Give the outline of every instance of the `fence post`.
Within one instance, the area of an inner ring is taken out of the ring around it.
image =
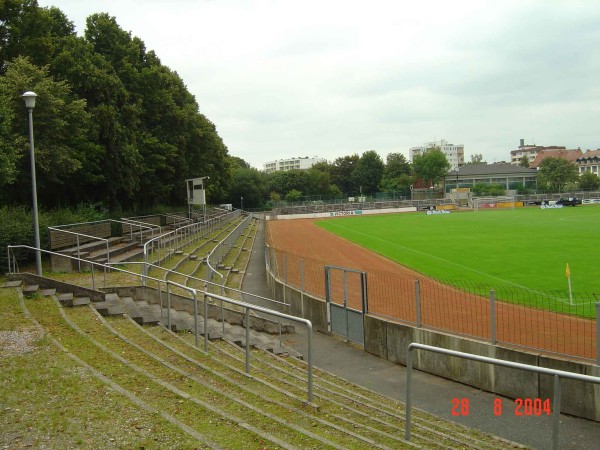
[[[419,328],[421,327],[421,311],[420,286],[420,282],[417,278],[417,280],[415,280],[415,290],[416,312],[416,327]]]
[[[559,375],[555,373],[554,378],[554,394],[553,405],[552,432],[552,448],[555,450],[559,450],[559,428],[560,420],[561,398],[561,381]]]
[[[287,276],[287,260],[285,252],[283,255],[283,275],[284,279],[283,288],[283,303],[286,304]]]
[[[492,288],[490,291],[490,314],[491,336],[491,341],[492,345],[496,345],[497,340],[496,337],[496,307],[495,296],[495,292]]]
[[[198,308],[197,293],[194,289],[193,293],[194,309],[194,328],[195,344],[196,348],[199,348],[198,335]]]
[[[246,341],[246,358],[245,365],[246,373],[250,373],[250,336],[249,311],[249,307],[244,307],[245,311]]]
[[[302,257],[300,260],[300,276],[301,284],[300,288],[302,293],[304,293],[304,281],[305,283],[304,274],[304,261]]]

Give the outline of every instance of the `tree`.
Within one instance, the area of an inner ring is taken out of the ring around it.
[[[410,164],[406,159],[404,155],[399,153],[389,153],[386,158],[386,163],[384,173],[379,186],[379,189],[384,192],[402,192],[402,195],[405,195],[413,181],[411,174],[412,168]]]
[[[481,154],[473,154],[472,156],[471,154],[470,162],[468,162],[464,165],[470,165],[487,164],[485,160],[484,162],[483,155]]]
[[[344,194],[349,195],[356,191],[355,187],[356,187],[353,175],[354,170],[360,158],[357,154],[349,156],[340,157],[335,160],[331,168],[331,183],[336,185]]]
[[[579,176],[578,182],[580,190],[597,190],[600,186],[600,178],[595,174],[591,172],[585,172]]]
[[[17,175],[17,163],[21,155],[18,151],[13,138],[12,127],[15,114],[12,107],[9,95],[4,92],[2,80],[0,80],[0,192],[3,192],[4,186],[13,182]]]
[[[392,179],[397,178],[403,175],[410,175],[411,171],[411,166],[404,155],[400,153],[391,153],[387,155],[384,173],[384,177],[388,179]]]
[[[240,203],[243,196],[245,209],[258,208],[263,207],[268,191],[267,178],[265,174],[253,168],[238,167],[233,172],[229,193],[228,202],[234,204]]]
[[[570,182],[574,182],[578,180],[578,167],[573,163],[560,157],[547,157],[542,160],[538,170],[538,176],[542,182],[545,182],[549,184],[551,189],[557,192],[561,192],[566,184]]]
[[[435,185],[445,176],[449,169],[450,165],[442,151],[438,148],[432,148],[434,149],[429,149],[422,155],[418,156],[414,159],[413,166],[415,177],[426,182],[430,182],[431,186]]]
[[[285,195],[285,201],[288,202],[295,202],[299,201],[302,197],[302,192],[296,189],[293,189],[286,194]]]
[[[520,158],[519,163],[519,167],[528,168],[529,168],[530,164],[529,159],[527,155],[524,155]]]
[[[375,150],[365,151],[358,161],[353,172],[354,184],[359,187],[360,191],[364,193],[376,193],[384,172],[385,166],[381,157],[380,157]]]
[[[8,117],[13,117],[11,143],[20,151],[18,173],[13,183],[7,190],[11,200],[28,204],[30,180],[29,157],[23,157],[28,151],[28,137],[22,130],[27,130],[27,115],[20,95],[27,90],[33,90],[38,96],[34,116],[35,150],[37,171],[38,193],[41,203],[48,207],[57,206],[72,199],[73,182],[80,176],[94,175],[89,173],[82,173],[84,169],[93,166],[101,156],[101,150],[92,142],[95,138],[90,114],[85,110],[86,102],[74,97],[67,83],[53,81],[46,68],[35,67],[27,58],[17,57],[8,65],[5,75],[0,78],[0,94],[8,100],[11,110]]]

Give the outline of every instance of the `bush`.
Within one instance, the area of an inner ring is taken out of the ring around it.
[[[32,212],[30,208],[23,206],[0,207],[0,266],[4,272],[8,270],[7,245],[26,245],[34,247],[35,243]],[[40,232],[40,246],[44,249],[49,249],[49,239],[48,226],[54,226],[68,224],[101,220],[106,218],[107,212],[99,205],[83,204],[74,209],[63,209],[48,211],[40,211],[38,215]],[[34,261],[34,253],[26,250],[15,253],[20,263]]]

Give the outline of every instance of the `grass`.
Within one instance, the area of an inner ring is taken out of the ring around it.
[[[0,289],[0,336],[6,336],[10,332],[17,332],[20,337],[29,340],[26,350],[16,353],[10,351],[10,346],[3,343],[0,349],[0,395],[2,406],[0,410],[0,445],[4,448],[43,448],[51,444],[52,448],[171,448],[181,445],[193,448],[199,444],[155,414],[142,413],[136,406],[79,366],[52,343],[50,339],[41,333],[35,334],[36,329],[20,310],[17,291],[13,289]],[[26,301],[29,306],[48,300],[34,299]]]
[[[568,281],[566,277],[566,263],[570,268],[573,294],[600,293],[600,280],[594,273],[600,262],[600,255],[595,249],[596,225],[600,220],[600,208],[593,206],[580,206],[573,208],[549,209],[529,208],[430,215],[424,213],[359,216],[318,221],[316,225],[423,274],[442,280],[521,289],[568,292]]]

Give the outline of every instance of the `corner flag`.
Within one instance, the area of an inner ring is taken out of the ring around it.
[[[570,278],[570,270],[569,265],[570,264],[566,263],[566,277],[569,278]]]

